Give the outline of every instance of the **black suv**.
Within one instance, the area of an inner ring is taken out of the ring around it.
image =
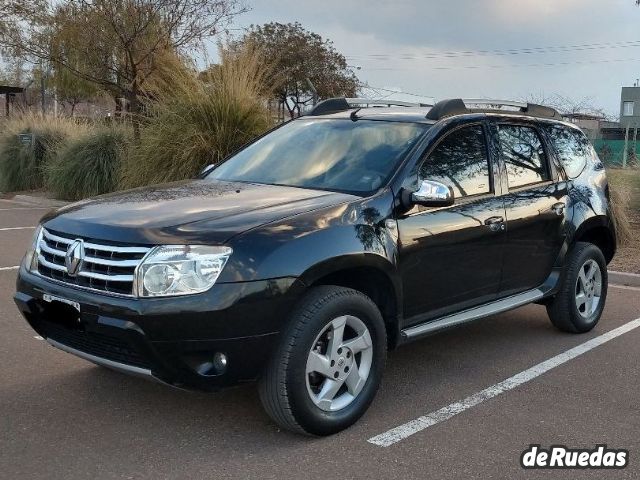
[[[560,330],[577,333],[591,331],[601,317],[607,293],[607,265],[617,249],[604,167],[584,134],[547,107],[513,102],[446,100],[430,108],[356,108],[345,99],[331,99],[319,104],[310,114],[285,124],[262,136],[195,180],[116,193],[66,206],[44,217],[20,268],[15,301],[30,325],[53,346],[100,365],[154,379],[181,388],[207,390],[257,380],[264,408],[278,424],[294,431],[326,436],[348,427],[365,412],[379,387],[387,350],[438,331],[534,302],[546,305],[551,322]]]

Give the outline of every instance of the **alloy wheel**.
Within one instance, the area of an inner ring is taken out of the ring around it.
[[[600,304],[602,293],[602,274],[599,264],[594,260],[589,258],[579,270],[575,291],[575,300],[577,309],[580,315],[584,318],[588,318],[596,312]]]
[[[350,315],[344,315],[334,319],[324,327],[313,343],[307,359],[306,370],[306,386],[311,399],[316,406],[325,411],[337,411],[343,409],[354,401],[362,390],[369,376],[372,364],[373,352],[371,335],[366,325],[357,317]]]

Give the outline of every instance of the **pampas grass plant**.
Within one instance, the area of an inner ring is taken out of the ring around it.
[[[0,135],[0,190],[5,192],[38,189],[43,187],[45,165],[56,155],[56,151],[68,140],[82,135],[86,132],[88,127],[85,123],[72,119],[59,117],[28,114],[7,120],[3,123]],[[21,141],[19,134],[33,134],[33,139],[31,144]]]
[[[256,48],[245,48],[239,51],[221,50],[221,63],[200,74],[180,63],[173,68],[165,61],[165,70],[158,75],[159,80],[149,87],[148,96],[153,99],[147,102],[148,119],[143,125],[139,142],[134,147],[122,170],[122,183],[126,188],[191,178],[198,174],[207,164],[216,163],[273,125],[265,99],[272,86],[267,84],[271,71]]]
[[[98,127],[81,137],[66,143],[64,147],[59,149],[55,158],[48,163],[45,168],[45,175],[46,187],[54,193],[58,199],[77,200],[84,198],[114,191],[118,188],[121,165],[126,155],[129,146],[130,130],[122,126],[109,126]]]

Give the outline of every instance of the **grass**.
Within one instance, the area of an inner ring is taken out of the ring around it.
[[[150,96],[159,100],[149,102],[147,106],[149,117],[143,126],[139,142],[123,166],[122,181],[125,188],[192,178],[207,165],[218,162],[241,146],[268,129],[272,123],[265,100],[267,79],[269,70],[262,61],[259,50],[247,49],[239,52],[221,51],[221,63],[198,75],[195,70],[176,68],[161,75],[164,81],[154,85]]]
[[[37,115],[25,115],[5,121],[2,125],[3,129],[0,135],[0,191],[17,191],[38,189],[44,187],[44,173],[45,165],[56,155],[56,151],[68,140],[86,132],[86,125],[71,119],[51,117],[44,117]],[[33,139],[31,143],[24,142],[20,139],[19,134],[33,134]]]
[[[610,183],[614,213],[617,219],[621,218],[621,215],[625,215],[627,219],[623,241],[619,246],[618,251],[609,268],[615,270],[636,273],[640,273],[640,169],[607,169],[607,175]],[[618,212],[624,210],[623,214]]]
[[[56,156],[45,167],[45,179],[46,187],[54,193],[58,199],[75,200],[110,192],[118,189],[121,165],[126,154],[129,143],[129,133],[125,128],[117,126],[110,127],[99,127],[81,137],[66,143],[64,147],[59,149]]]

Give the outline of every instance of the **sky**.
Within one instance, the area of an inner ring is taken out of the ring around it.
[[[620,87],[633,85],[640,76],[640,9],[632,0],[318,0],[244,0],[251,10],[235,19],[232,32],[237,33],[250,25],[276,21],[284,23],[298,21],[306,28],[332,40],[337,50],[346,56],[361,81],[373,86],[440,99],[456,97],[506,99],[547,99],[555,95],[567,97],[578,103],[585,99],[615,117],[619,115]]]

